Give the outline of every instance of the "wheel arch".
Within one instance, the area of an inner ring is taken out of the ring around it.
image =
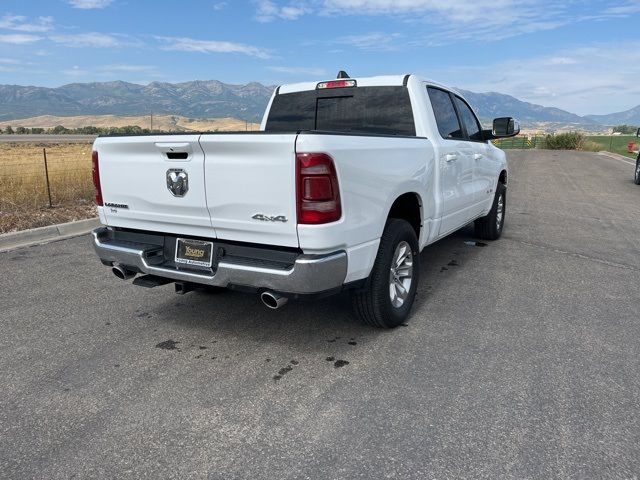
[[[418,239],[420,239],[420,236],[423,229],[423,204],[421,196],[415,192],[407,192],[398,196],[394,201],[390,207],[387,219],[394,218],[404,220],[410,224],[414,230]]]
[[[507,185],[508,179],[508,173],[506,169],[502,169],[499,175],[498,182],[503,184],[506,188]]]

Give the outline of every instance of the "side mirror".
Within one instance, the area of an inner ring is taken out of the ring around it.
[[[640,129],[639,127],[636,133],[636,137],[640,137]]]
[[[515,119],[511,117],[501,117],[493,120],[493,126],[491,134],[492,138],[502,138],[511,137],[519,134],[520,130],[520,126],[519,122]]]

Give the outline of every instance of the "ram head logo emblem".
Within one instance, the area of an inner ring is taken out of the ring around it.
[[[187,193],[188,189],[188,175],[186,171],[182,169],[169,169],[166,174],[166,179],[167,187],[173,196],[179,197],[183,197]]]

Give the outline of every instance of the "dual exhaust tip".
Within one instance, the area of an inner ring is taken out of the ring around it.
[[[114,265],[112,268],[112,272],[113,272],[115,276],[122,280],[128,280],[136,276],[137,273],[121,265]]]
[[[261,292],[260,298],[264,305],[271,309],[275,310],[280,308],[288,302],[288,298],[277,293],[269,291]],[[121,265],[117,264],[112,267],[112,271],[116,277],[122,280],[129,280],[135,277],[137,273]]]
[[[271,309],[275,310],[283,306],[288,302],[288,298],[276,293],[268,291],[264,291],[260,296],[261,300],[265,306]]]

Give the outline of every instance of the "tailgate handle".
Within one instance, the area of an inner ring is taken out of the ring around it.
[[[167,159],[172,160],[188,160],[190,154],[193,153],[193,149],[192,145],[188,142],[159,142],[155,143],[155,147],[159,150],[166,155]]]
[[[174,160],[184,160],[188,158],[188,152],[179,152],[167,151],[166,154],[169,159]]]

